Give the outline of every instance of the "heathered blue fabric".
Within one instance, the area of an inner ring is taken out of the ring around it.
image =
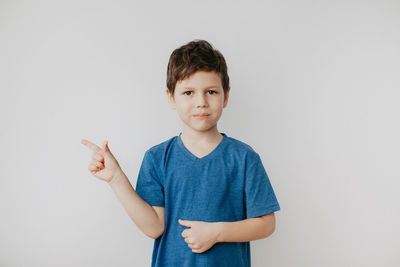
[[[247,267],[251,266],[250,251],[250,242],[219,242],[203,253],[194,253],[181,235],[184,230],[189,228],[179,224],[178,219],[196,221],[217,222],[221,221],[231,222],[259,216],[280,210],[280,206],[258,153],[245,143],[221,133],[223,138],[216,148],[206,156],[199,158],[190,152],[184,145],[180,137],[182,133],[152,147],[145,152],[142,164],[139,171],[136,187],[136,192],[148,203],[153,206],[165,206],[165,231],[159,238],[155,239],[151,267]]]

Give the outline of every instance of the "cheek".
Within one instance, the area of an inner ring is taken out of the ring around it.
[[[219,100],[215,102],[213,106],[214,107],[213,110],[217,112],[220,111],[222,111],[223,107],[223,103],[224,105],[223,101]]]
[[[191,112],[191,110],[190,105],[184,104],[186,105],[180,104],[182,105],[177,106],[178,113],[182,116],[184,117],[189,116],[190,116]]]

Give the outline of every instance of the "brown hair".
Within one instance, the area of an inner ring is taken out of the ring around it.
[[[167,87],[171,95],[174,96],[175,88],[177,82],[185,79],[198,71],[214,71],[220,76],[225,96],[229,87],[229,79],[226,62],[222,54],[217,50],[208,42],[204,40],[196,39],[174,50],[169,59],[167,70]]]

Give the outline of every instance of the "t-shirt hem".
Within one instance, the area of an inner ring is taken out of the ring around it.
[[[247,218],[251,218],[260,216],[274,212],[279,211],[280,209],[280,205],[278,204],[274,204],[274,205],[266,207],[267,208],[263,207],[257,208],[247,212]]]
[[[164,207],[165,205],[164,201],[160,200],[147,200],[144,199],[149,205],[154,206],[160,206]]]

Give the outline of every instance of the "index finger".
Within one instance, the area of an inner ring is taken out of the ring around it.
[[[81,143],[88,147],[94,151],[98,153],[102,150],[100,147],[85,139],[83,139],[82,138]]]

